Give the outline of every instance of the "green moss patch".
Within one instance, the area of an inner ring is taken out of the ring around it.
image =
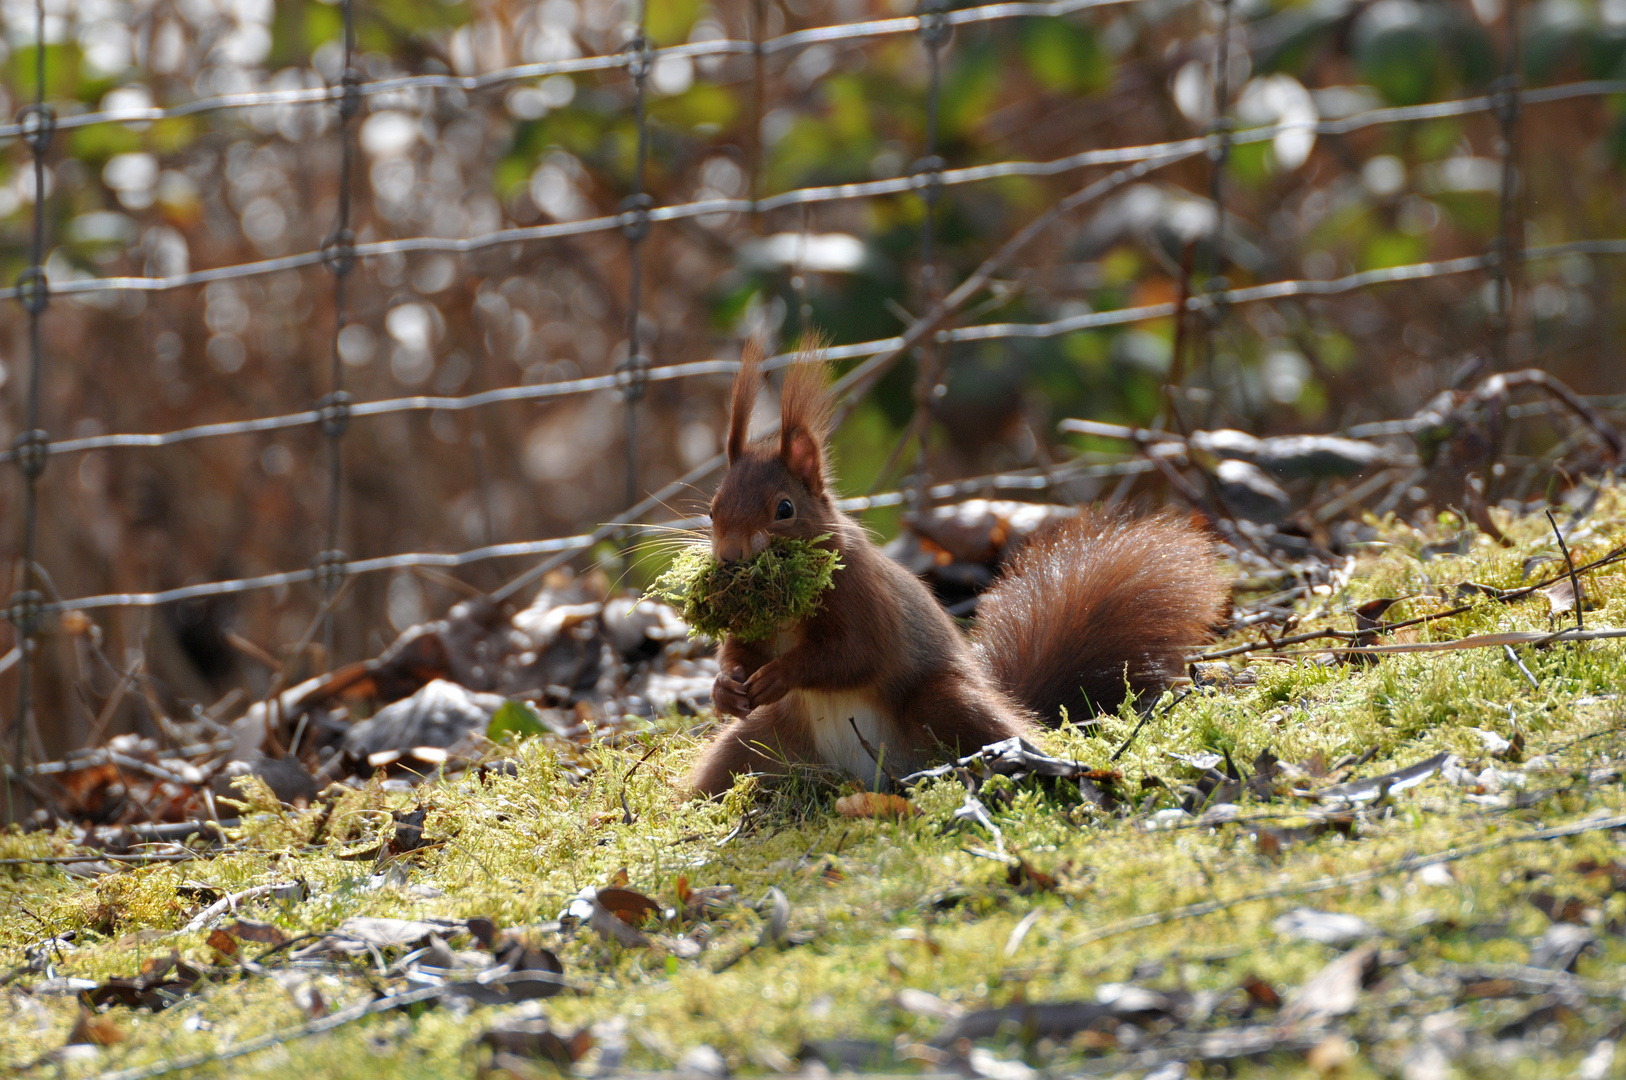
[[[1483,846],[1626,814],[1626,641],[1596,641],[1518,650],[1529,678],[1499,649],[1385,656],[1373,664],[1338,663],[1324,655],[1231,660],[1232,685],[1165,699],[1144,725],[1132,711],[1042,735],[1042,750],[1088,763],[1118,806],[1107,810],[1062,785],[1000,779],[981,790],[988,824],[963,819],[966,789],[956,776],[929,781],[909,793],[914,815],[882,819],[842,817],[839,788],[805,774],[766,793],[748,776],[720,801],[692,800],[682,789],[710,718],[671,717],[622,742],[532,738],[504,751],[514,765],[400,790],[381,781],[301,812],[246,784],[229,846],[190,863],[139,865],[83,879],[48,861],[76,850],[63,833],[0,834],[0,858],[37,861],[0,865],[0,973],[18,972],[1,991],[0,1071],[59,1054],[81,1015],[63,980],[132,977],[173,951],[211,977],[165,1010],[107,1009],[121,1040],[27,1073],[78,1078],[221,1050],[310,1021],[293,984],[307,978],[333,1013],[410,984],[392,967],[404,953],[294,961],[264,941],[242,943],[255,971],[220,956],[188,920],[218,896],[269,884],[302,883],[292,897],[261,896],[226,918],[270,923],[289,938],[330,933],[354,918],[490,919],[504,932],[558,955],[573,990],[535,1005],[558,1031],[593,1033],[581,1070],[618,1060],[624,1070],[670,1070],[702,1044],[714,1048],[737,1074],[774,1075],[805,1045],[858,1045],[877,1068],[942,1070],[957,1012],[1109,999],[1125,984],[1214,1003],[1200,1030],[1280,1027],[1292,994],[1352,949],[1375,948],[1372,973],[1310,1051],[1289,1041],[1249,1057],[1191,1065],[1193,1076],[1407,1076],[1409,1056],[1448,1015],[1455,1076],[1572,1077],[1600,1039],[1615,1039],[1626,982],[1626,833],[1613,828],[1487,850]],[[1391,620],[1454,609],[1464,580],[1512,589],[1551,571],[1524,563],[1554,552],[1546,520],[1499,521],[1514,547],[1475,542],[1444,558],[1426,550],[1464,527],[1452,519],[1423,530],[1381,521],[1352,574],[1297,603],[1300,629],[1353,628],[1353,608],[1375,597],[1402,597]],[[469,1005],[395,1012],[185,1074],[242,1077],[470,1077],[494,1061],[480,1034],[524,1007]],[[1054,1076],[1147,1073],[1141,1041],[1161,1034],[1114,1025],[1070,1037],[1040,1036],[1013,1022],[981,1047]],[[649,945],[555,922],[584,887],[617,884],[680,914],[642,923]],[[1506,605],[1480,596],[1470,611],[1385,634],[1384,640],[1434,641],[1497,630],[1547,630],[1557,624],[1550,605],[1539,596]],[[1209,801],[1236,803],[1236,820],[1178,812],[1219,750],[1250,774],[1266,749],[1293,768],[1269,785],[1226,789]],[[1343,811],[1290,793],[1391,772],[1444,752],[1459,764],[1416,786]],[[1626,502],[1610,489],[1572,542],[1579,563],[1626,543]],[[1335,945],[1291,932],[1287,915],[1304,907],[1363,919],[1375,936]],[[1626,565],[1588,574],[1588,627],[1626,622]],[[1541,968],[1545,939],[1570,924],[1594,935],[1570,968]],[[425,808],[423,848],[391,856],[392,813]],[[1480,852],[1422,871],[1403,861],[1451,849]],[[1148,923],[1162,912],[1218,903],[1204,915]],[[697,954],[670,946],[677,934],[705,945]],[[536,1060],[511,1075],[559,1075]],[[1331,888],[1317,884],[1364,871],[1372,877]],[[1562,984],[1562,1011],[1542,996]],[[919,990],[942,999],[922,1012]]]
[[[647,594],[676,606],[694,633],[718,639],[731,635],[746,642],[765,639],[783,624],[808,618],[820,608],[825,592],[834,587],[834,572],[842,567],[838,551],[820,545],[831,537],[827,533],[811,541],[777,538],[761,553],[749,559],[728,563],[719,562],[705,546],[697,545],[681,553]]]

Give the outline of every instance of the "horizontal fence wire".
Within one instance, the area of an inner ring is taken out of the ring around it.
[[[312,568],[177,587],[159,592],[102,594],[42,604],[41,612],[58,613],[115,607],[148,607],[308,583],[318,579],[319,569]],[[985,475],[934,485],[929,492],[935,501],[979,494],[1044,490],[1063,482],[1079,478],[1137,475],[1156,467],[1142,458],[1113,462],[1072,461],[1044,470],[1026,470]],[[587,549],[602,540],[601,534],[592,533],[530,541],[489,545],[454,553],[419,552],[351,561],[340,566],[344,575],[425,567],[449,569],[495,559],[563,553]],[[901,490],[838,500],[838,508],[847,513],[904,505],[912,494]],[[656,528],[702,528],[708,523],[704,516],[656,522]]]
[[[917,15],[892,18],[810,28],[755,42],[725,38],[709,39],[647,50],[641,54],[651,63],[666,57],[696,59],[731,56],[775,55],[817,45],[917,33],[922,25]],[[402,94],[422,90],[477,92],[528,79],[626,69],[639,63],[639,53],[623,52],[509,66],[469,77],[443,74],[403,76],[357,83],[354,91],[363,96]],[[171,106],[131,107],[75,113],[64,109],[55,123],[60,130],[110,123],[144,123],[234,109],[337,103],[346,92],[341,86],[246,92],[208,96]],[[1043,0],[979,6],[942,13],[941,23],[960,26],[1027,18],[1059,17],[1091,9],[1130,4],[1137,0]],[[19,123],[0,124],[0,139],[22,135]]]
[[[928,492],[933,501],[1010,492],[1046,491],[1066,482],[1079,479],[1134,476],[1156,470],[1156,465],[1142,456],[1106,462],[1077,459],[1049,467],[995,473],[932,485]],[[423,567],[453,569],[495,559],[561,554],[584,550],[602,541],[608,533],[600,532],[483,546],[453,553],[419,552],[351,561],[341,567],[345,575]],[[148,607],[308,583],[318,579],[317,568],[202,583],[149,593],[111,593],[45,603],[40,610],[46,614],[116,607]],[[837,500],[838,509],[851,513],[906,505],[914,492],[898,490]],[[1408,420],[1358,424],[1340,433],[1355,438],[1412,435],[1415,425]],[[1508,406],[1509,418],[1544,416],[1556,411],[1550,401]],[[1626,394],[1582,397],[1589,406],[1602,409],[1626,409]],[[703,528],[708,522],[703,516],[656,522],[656,528]],[[737,370],[738,364],[728,364],[729,370]]]
[[[424,90],[476,92],[531,78],[630,68],[668,55],[689,58],[772,55],[820,44],[918,33],[923,20],[911,16],[800,30],[760,42],[714,39],[657,49],[512,66],[474,76],[416,75],[307,89],[219,95],[162,107],[75,112],[67,105],[54,123],[61,130],[106,123],[140,123],[209,112],[253,107],[334,104],[348,93],[368,98]],[[1009,177],[1045,177],[1096,166],[1142,163],[1170,164],[1212,151],[1221,136],[1213,135],[1144,145],[1090,150],[1049,161],[1008,161],[857,183],[800,188],[757,199],[706,199],[643,211],[648,222],[664,222],[727,214],[760,214],[784,208],[924,191],[931,185],[962,185]],[[1491,254],[1392,267],[1325,280],[1288,280],[1194,296],[1186,302],[1189,310],[1296,297],[1329,296],[1384,284],[1444,277],[1492,267],[1498,256]],[[408,237],[352,245],[356,258],[418,253],[469,254],[500,247],[628,228],[627,212],[593,218],[502,230],[465,238]],[[1334,137],[1381,125],[1495,112],[1507,98],[1498,93],[1414,106],[1374,109],[1338,118],[1258,127],[1225,135],[1231,145],[1264,142],[1294,130]],[[67,296],[116,291],[154,292],[301,269],[327,263],[328,252],[315,251],[164,277],[83,278],[49,282],[51,292]],[[423,410],[463,410],[509,401],[544,400],[626,387],[622,373],[549,384],[512,387],[459,397],[413,396],[353,404],[349,415],[359,417]],[[319,424],[320,410],[204,425],[155,434],[108,434],[48,443],[45,452],[57,454],[126,447],[150,447]],[[1044,337],[1169,317],[1177,305],[1166,303],[1078,315],[1050,322],[989,324],[940,330],[933,337],[940,343]],[[603,538],[609,526],[589,534],[486,546],[456,553],[411,553],[343,563],[345,574],[424,566],[455,568],[488,559],[579,551]],[[54,612],[171,603],[314,581],[317,568],[191,585],[161,592],[108,594],[50,602],[40,610]],[[1103,465],[1073,461],[1042,471],[999,474],[930,487],[931,498],[943,499],[980,491],[1042,490],[1070,478],[1146,472],[1152,463],[1132,459]],[[1133,0],[1054,0],[990,5],[941,13],[941,21],[952,27],[1028,17],[1055,17]],[[1590,80],[1519,91],[1520,106],[1626,93],[1626,80]],[[906,335],[772,358],[771,367],[803,359],[836,360],[875,357],[907,346]],[[1525,260],[1626,254],[1626,239],[1585,241],[1531,248],[1520,253]],[[642,378],[655,381],[733,373],[739,366],[733,361],[704,361],[649,369]],[[907,493],[893,492],[842,502],[850,511],[903,504]],[[21,124],[0,124],[0,140],[23,135]],[[19,290],[4,287],[0,299],[15,299]],[[619,518],[646,512],[640,503]]]
[[[879,180],[801,188],[758,199],[708,199],[648,209],[641,216],[653,223],[729,214],[761,214],[793,206],[871,198],[920,191],[933,184],[956,186],[1003,178],[1055,176],[1084,168],[1163,160],[1166,165],[1210,151],[1220,137],[1213,135],[1135,146],[1090,150],[1048,161],[1008,161]],[[578,220],[504,229],[469,237],[411,237],[352,244],[353,257],[363,259],[396,254],[472,254],[501,247],[625,229],[633,221],[631,211]],[[325,264],[331,253],[316,250],[168,276],[83,277],[49,281],[52,294],[67,296],[119,291],[157,292],[290,271]],[[1339,119],[1269,125],[1229,134],[1231,145],[1266,142],[1283,133],[1312,130],[1323,135],[1342,135],[1373,126],[1493,112],[1500,100],[1489,95],[1430,104],[1369,110]],[[1522,105],[1626,93],[1626,80],[1592,80],[1520,92]],[[17,287],[0,288],[0,301],[17,297]]]
[[[1287,280],[1190,297],[1186,303],[1188,311],[1298,297],[1331,296],[1387,284],[1433,279],[1486,269],[1494,263],[1495,255],[1480,255],[1366,271],[1334,279]],[[350,417],[357,418],[417,411],[474,409],[506,402],[543,401],[625,387],[628,377],[625,372],[550,383],[508,387],[462,396],[410,396],[351,404]],[[111,433],[45,443],[47,454],[62,454],[119,448],[155,448],[215,437],[244,435],[320,424],[324,414],[314,409],[285,415],[201,425],[162,433]],[[969,326],[939,331],[934,338],[940,344],[1009,339],[1043,339],[1075,332],[1167,318],[1175,313],[1176,303],[1168,302],[1083,314],[1043,323],[1004,323]],[[773,356],[763,366],[770,371],[797,362],[829,362],[865,358],[904,347],[905,338],[900,336]],[[1527,248],[1521,254],[1525,261],[1547,260],[1569,256],[1626,256],[1626,239],[1581,241]],[[736,373],[738,361],[708,360],[653,367],[642,374],[646,383]],[[16,450],[0,451],[0,464],[14,459]]]

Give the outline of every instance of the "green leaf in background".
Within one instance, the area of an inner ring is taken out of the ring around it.
[[[1271,142],[1238,143],[1232,148],[1229,164],[1230,173],[1243,185],[1250,188],[1262,187],[1278,171]]]
[[[968,137],[986,117],[998,97],[1002,73],[1000,58],[993,42],[983,42],[963,51],[952,64],[944,81],[941,104],[940,121],[943,134],[950,139]]]
[[[1110,336],[1101,331],[1085,330],[1068,334],[1062,340],[1062,347],[1066,356],[1075,363],[1089,372],[1097,374],[1104,370],[1107,363],[1110,344]]]
[[[1437,192],[1431,198],[1443,210],[1458,229],[1481,238],[1489,238],[1500,230],[1500,213],[1499,200],[1495,192],[1462,191],[1458,192]]]
[[[488,724],[486,736],[494,742],[501,742],[505,736],[511,735],[515,742],[545,733],[545,729],[533,707],[525,702],[509,700],[497,709]]]
[[[657,46],[675,45],[686,40],[699,16],[701,8],[700,0],[649,0],[645,21],[645,31],[648,38]]]
[[[118,124],[97,124],[72,130],[69,145],[73,157],[98,167],[116,154],[142,150],[145,142],[140,134]]]
[[[79,98],[81,91],[81,53],[76,43],[48,44],[45,48],[46,95],[48,99]],[[34,100],[37,74],[38,50],[32,45],[18,48],[5,63],[5,80],[15,100],[25,102]]]
[[[494,191],[504,199],[511,197],[519,188],[527,184],[533,170],[532,162],[529,156],[511,152],[494,166],[492,177]]]
[[[715,129],[724,129],[731,125],[739,111],[739,103],[731,89],[709,82],[696,82],[688,90],[675,96],[657,99],[650,102],[649,113],[652,119],[679,127],[692,129],[710,125]]]
[[[1359,267],[1362,271],[1382,269],[1420,261],[1426,253],[1426,244],[1422,238],[1395,232],[1384,232],[1373,237],[1365,246],[1362,252]]]
[[[307,64],[312,51],[325,42],[338,40],[342,30],[342,12],[337,5],[320,3],[313,0],[284,0],[276,5],[272,25],[272,48],[267,62],[272,68]]]
[[[383,51],[399,51],[403,40],[433,30],[461,26],[470,20],[470,6],[466,3],[441,0],[385,0],[377,4],[360,6],[357,11],[372,16],[358,30],[358,42],[365,48]]]
[[[1040,84],[1051,91],[1085,94],[1105,88],[1111,82],[1111,67],[1091,28],[1056,18],[1024,20],[1019,31],[1022,57],[1029,71]]]
[[[160,154],[169,154],[177,152],[192,142],[197,136],[201,121],[196,117],[170,117],[153,123],[147,133],[147,141],[152,150]]]
[[[1411,105],[1460,92],[1465,87],[1480,85],[1497,74],[1496,54],[1483,28],[1463,9],[1435,0],[1398,0],[1369,7],[1357,20],[1353,34],[1354,54],[1362,75],[1391,105]]]

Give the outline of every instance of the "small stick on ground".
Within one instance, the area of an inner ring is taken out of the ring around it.
[[[1584,630],[1582,611],[1583,605],[1583,596],[1572,557],[1562,533],[1557,524],[1551,509],[1547,509],[1546,514],[1566,562],[1574,600],[1577,630]]]
[[[651,748],[642,758],[631,767],[623,778],[619,798],[623,813],[623,824],[632,825],[636,823],[637,818],[631,811],[626,798],[626,787],[638,769],[644,763],[657,751],[658,745]]]
[[[1535,690],[1540,691],[1540,684],[1534,675],[1526,666],[1511,646],[1504,644],[1503,649],[1508,660],[1513,663],[1529,682]]]
[[[859,730],[853,717],[849,717],[849,722],[864,751],[875,761],[878,773],[885,776],[894,790],[899,787],[898,779],[885,769],[881,755],[876,749],[872,747]]]
[[[253,899],[272,894],[280,889],[288,888],[293,884],[285,882],[259,885],[225,897],[201,911],[183,928],[182,933],[196,932],[206,928],[215,919],[229,912],[235,912],[239,906]]]

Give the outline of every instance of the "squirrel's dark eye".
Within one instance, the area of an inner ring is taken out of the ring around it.
[[[793,503],[788,499],[782,499],[778,504],[776,511],[776,520],[781,520],[788,519],[794,516],[795,510]]]

